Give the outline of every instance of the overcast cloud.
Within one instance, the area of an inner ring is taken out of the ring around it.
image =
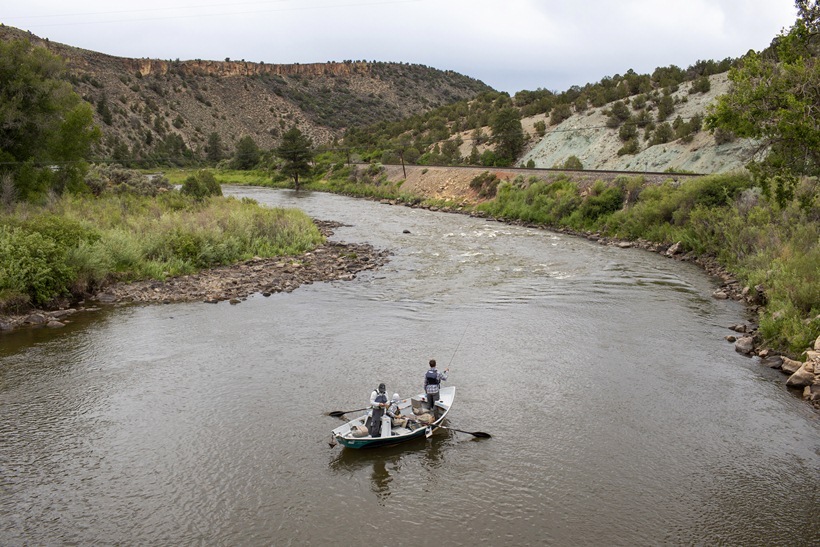
[[[582,85],[632,69],[641,74],[672,64],[685,68],[699,60],[737,57],[752,49],[758,51],[768,46],[777,33],[793,24],[796,16],[793,0],[283,0],[225,2],[221,0],[141,0],[68,2],[55,0],[0,1],[0,22],[57,42],[118,56],[142,58],[236,60],[284,64],[352,60],[369,60],[418,63],[475,77],[496,89],[512,93],[540,88],[562,91],[573,85]]]

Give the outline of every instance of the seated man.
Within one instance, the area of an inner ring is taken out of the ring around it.
[[[403,427],[410,428],[410,419],[402,414],[399,407],[400,399],[398,393],[394,393],[387,411],[388,415],[391,417],[392,425],[395,427]]]

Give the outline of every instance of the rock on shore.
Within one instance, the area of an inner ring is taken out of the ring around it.
[[[257,292],[267,296],[279,292],[290,292],[303,284],[339,280],[352,280],[360,272],[380,267],[388,260],[387,251],[378,251],[368,245],[333,243],[329,242],[297,257],[254,258],[239,264],[214,268],[190,275],[173,278],[166,281],[148,281],[114,284],[95,297],[102,303],[139,302],[158,302],[165,303],[191,301],[214,303],[227,300],[234,304]]]

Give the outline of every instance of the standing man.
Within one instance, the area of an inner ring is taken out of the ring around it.
[[[436,362],[434,358],[429,361],[429,367],[430,367],[425,375],[425,382],[424,386],[427,402],[433,412],[434,416],[437,414],[435,403],[439,400],[440,383],[447,380],[447,373],[450,368],[446,368],[443,372],[439,372],[436,368]]]
[[[370,397],[371,414],[369,428],[369,433],[371,437],[380,437],[381,433],[381,420],[386,408],[388,405],[388,401],[386,395],[386,387],[384,383],[380,383],[377,389],[373,390]]]

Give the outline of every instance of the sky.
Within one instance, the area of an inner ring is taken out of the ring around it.
[[[793,0],[258,0],[122,0],[116,1],[0,0],[0,22],[60,43],[121,57],[171,59],[241,60],[280,64],[359,60],[414,63],[464,74],[511,95],[523,90],[546,89],[559,92],[632,70],[650,74],[656,67],[674,65],[685,68],[700,60],[719,60],[766,48],[779,32],[792,26],[797,15]]]

